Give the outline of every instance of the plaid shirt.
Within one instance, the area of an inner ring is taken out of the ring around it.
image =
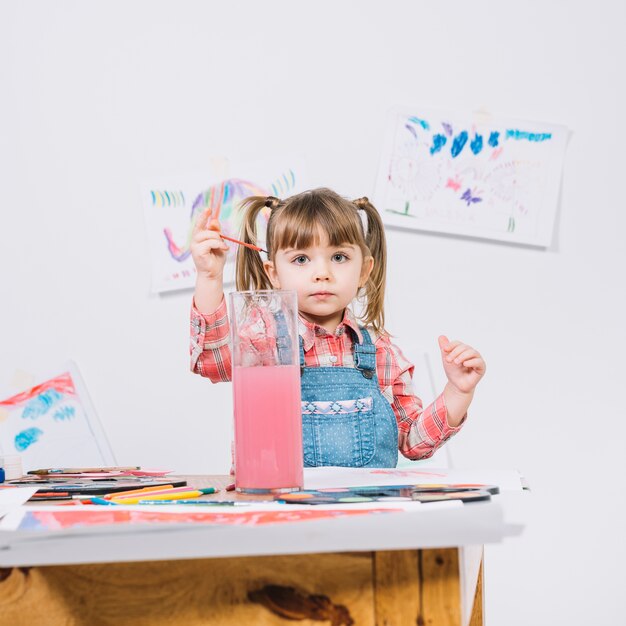
[[[370,330],[376,349],[376,372],[381,392],[391,405],[397,421],[399,432],[398,448],[406,458],[415,459],[428,458],[446,441],[460,429],[466,416],[458,427],[449,427],[447,420],[447,408],[442,394],[437,397],[434,402],[424,409],[421,400],[413,393],[412,384],[413,365],[406,359],[398,347],[392,343],[387,335],[377,336]],[[229,343],[229,332],[230,328],[225,299],[212,315],[202,315],[192,303],[191,316],[191,370],[210,379],[213,383],[231,380],[231,353]],[[351,332],[346,332],[347,327],[351,328],[361,340],[362,336],[357,322],[350,309],[346,309],[343,319],[333,334],[299,316],[299,333],[303,340],[306,367],[331,366],[354,367]]]

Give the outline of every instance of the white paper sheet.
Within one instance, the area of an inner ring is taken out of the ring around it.
[[[33,494],[37,491],[37,487],[17,487],[13,488],[0,488],[0,518],[1,518],[10,512],[20,508],[24,503],[28,501]]]
[[[321,468],[304,468],[304,481],[306,489],[320,489],[342,487],[354,487],[371,485],[432,484],[485,484],[498,486],[501,492],[506,491],[522,491],[521,476],[517,470],[491,469],[425,468],[416,469],[402,468],[379,469],[355,468],[319,467]]]

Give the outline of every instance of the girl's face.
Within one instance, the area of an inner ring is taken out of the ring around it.
[[[274,261],[265,261],[264,266],[270,280],[275,289],[293,290],[297,292],[299,312],[306,319],[333,333],[343,318],[344,309],[356,296],[358,291],[366,282],[373,267],[373,257],[364,257],[359,247],[352,244],[330,246],[327,235],[321,235],[319,243],[306,248],[278,250],[274,256]]]

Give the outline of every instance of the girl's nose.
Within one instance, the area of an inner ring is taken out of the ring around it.
[[[314,281],[320,281],[329,280],[331,276],[330,267],[329,269],[328,264],[323,262],[316,264],[314,274]]]

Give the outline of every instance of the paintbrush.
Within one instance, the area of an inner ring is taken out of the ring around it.
[[[258,246],[245,242],[236,239],[225,235],[221,231],[221,226],[219,220],[220,207],[218,203],[217,207],[211,209],[211,216],[208,221],[208,229],[219,232],[221,238],[223,239],[259,252],[267,252],[266,250]]]
[[[266,250],[258,246],[249,243],[243,242],[225,235],[220,232],[220,237],[226,240],[246,247],[256,251],[268,253]]]

